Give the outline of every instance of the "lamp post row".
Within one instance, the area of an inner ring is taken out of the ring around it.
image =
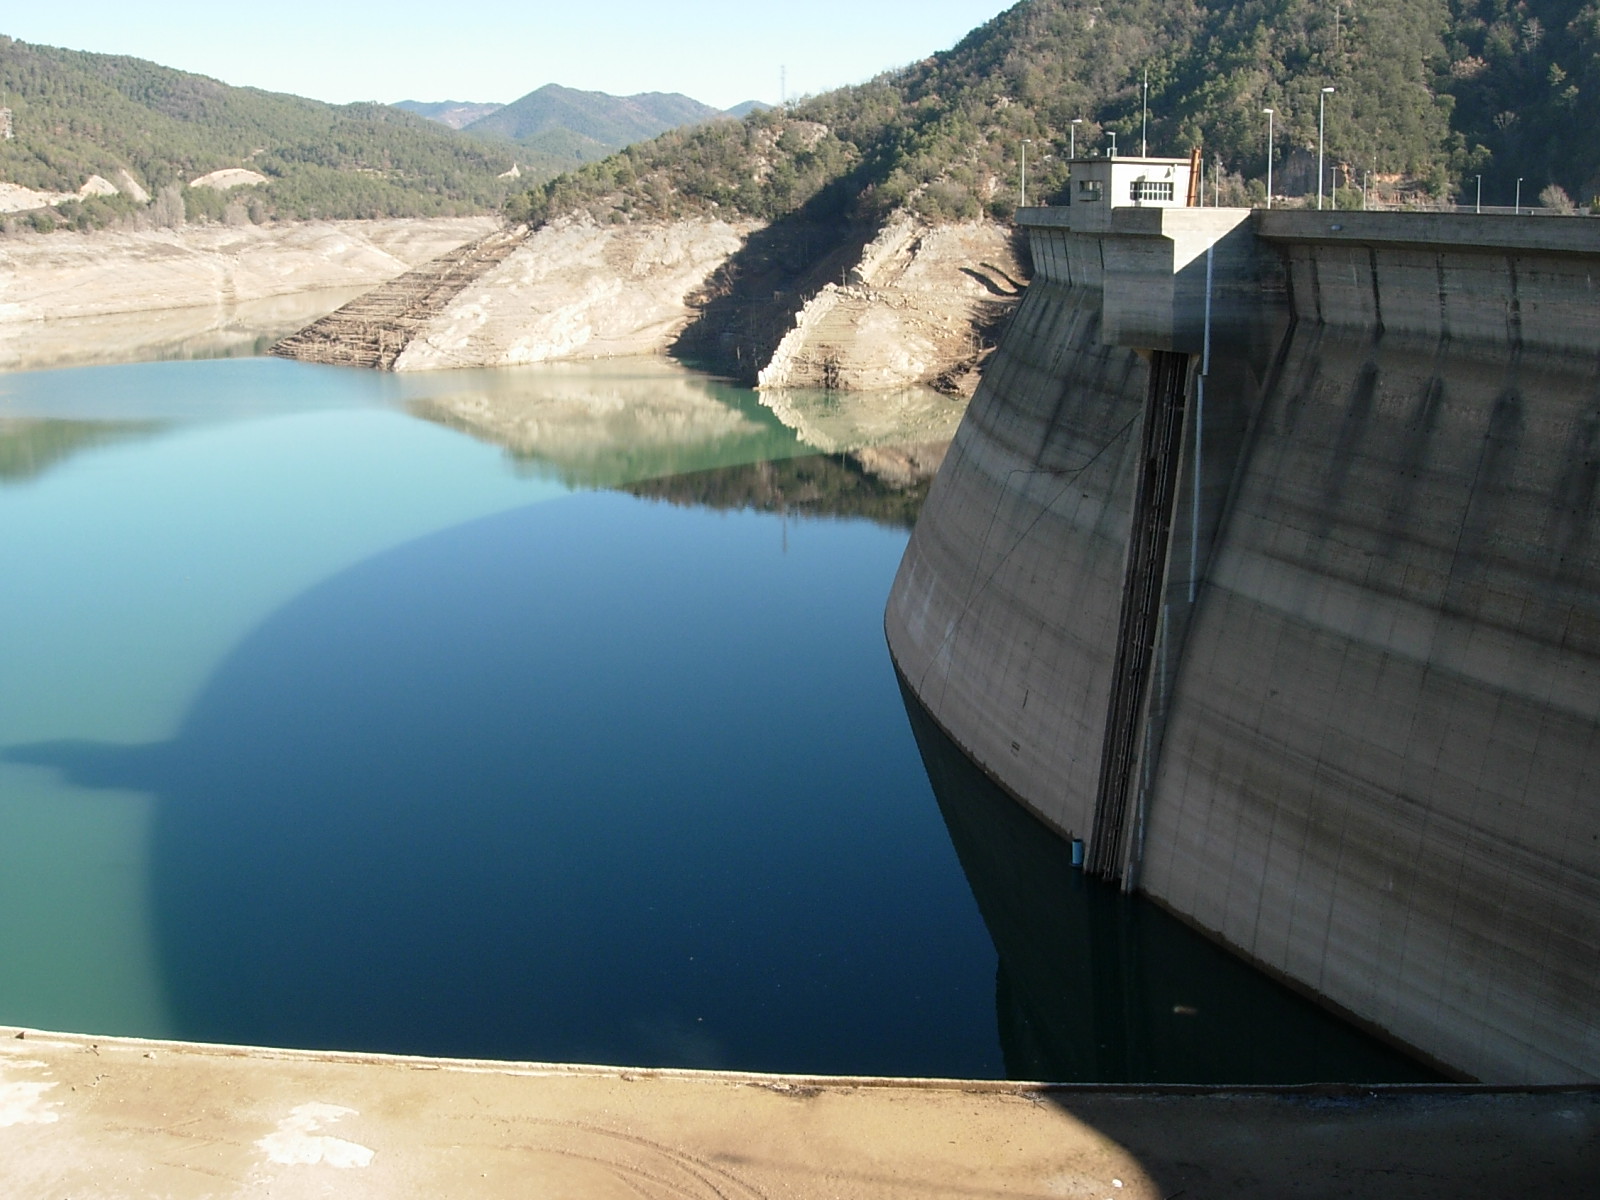
[[[1323,86],[1319,94],[1318,142],[1318,177],[1317,210],[1322,210],[1324,189],[1325,106],[1328,95],[1336,93],[1335,86]],[[1266,171],[1266,208],[1272,208],[1273,145],[1274,107],[1265,107],[1261,111],[1267,118]],[[1141,157],[1147,157],[1148,95],[1148,77],[1147,72],[1144,81],[1144,108],[1141,133]],[[1069,161],[1076,158],[1076,127],[1083,122],[1083,118],[1073,118],[1069,126]],[[1022,206],[1026,206],[1026,147],[1034,139],[1023,139],[1021,191]],[[1482,175],[1478,174],[1475,179],[1477,184],[1475,212],[1482,214]],[[1520,216],[1520,196],[1523,177],[1519,177],[1516,184],[1515,212]],[[1107,130],[1111,143],[1111,158],[1116,156],[1116,132]],[[1363,189],[1363,208],[1366,207],[1365,189]]]

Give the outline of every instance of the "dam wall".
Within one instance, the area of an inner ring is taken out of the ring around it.
[[[1600,296],[1600,224],[1446,214],[1116,210],[1109,232],[1073,233],[1070,209],[1026,211],[1037,275],[998,349],[930,494],[892,592],[885,625],[899,671],[929,715],[1002,787],[1062,835],[1084,841],[1090,871],[1147,894],[1259,965],[1461,1075],[1506,1084],[1600,1079]]]

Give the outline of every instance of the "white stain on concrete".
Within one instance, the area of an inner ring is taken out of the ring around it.
[[[375,1152],[359,1144],[319,1133],[321,1129],[348,1116],[357,1115],[356,1110],[324,1103],[309,1103],[297,1107],[282,1121],[275,1132],[259,1140],[256,1145],[266,1153],[270,1162],[281,1165],[325,1165],[343,1169],[369,1167]]]
[[[7,1072],[45,1069],[46,1064],[32,1060],[15,1059],[0,1063],[0,1128],[20,1125],[56,1123],[59,1119],[59,1103],[45,1102],[43,1095],[59,1085],[55,1082],[20,1081],[6,1078]]]

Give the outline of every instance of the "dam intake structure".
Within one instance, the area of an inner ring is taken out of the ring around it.
[[[1064,837],[1085,841],[1090,872],[1147,895],[1259,966],[1457,1074],[1501,1084],[1600,1080],[1600,385],[1600,223],[1491,216],[1094,206],[1073,207],[1023,210],[1036,276],[986,372],[923,510],[890,596],[885,631],[903,682],[940,728],[1016,800]]]

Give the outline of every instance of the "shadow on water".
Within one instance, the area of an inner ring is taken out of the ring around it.
[[[843,1073],[995,1075],[999,1067],[981,984],[989,952],[936,820],[897,706],[877,616],[901,535],[859,523],[814,522],[781,553],[773,517],[694,512],[602,492],[576,495],[470,522],[368,559],[302,594],[254,631],[214,672],[171,742],[142,748],[58,743],[10,749],[10,760],[57,767],[80,785],[140,789],[155,797],[149,886],[173,1028],[190,1040],[498,1058]],[[953,994],[949,929],[965,928],[965,998]]]
[[[902,682],[902,696],[947,828],[999,957],[994,998],[1007,1075],[1013,1079],[1074,1083],[1282,1084],[1343,1081],[1370,1083],[1437,1081],[1440,1076],[1257,972],[1146,900],[1126,895],[1072,867],[1070,845],[1038,821],[977,768],[944,734]]]

